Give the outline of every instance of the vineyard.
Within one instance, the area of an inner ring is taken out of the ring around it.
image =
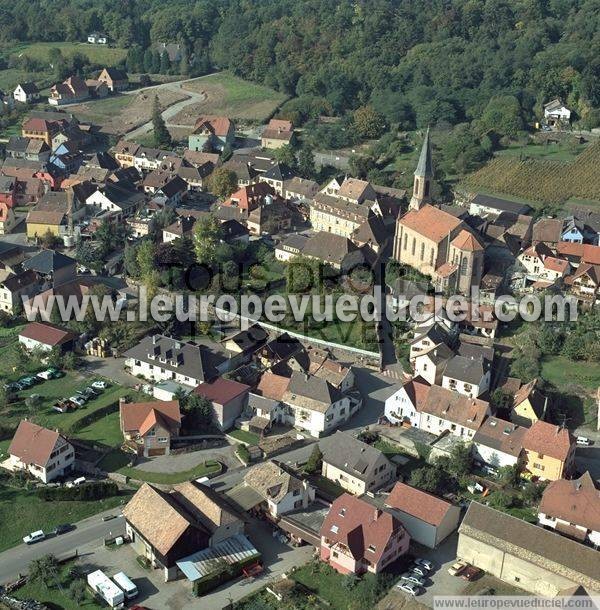
[[[488,164],[465,179],[464,186],[473,190],[481,189],[495,193],[508,195],[542,203],[563,203],[570,199],[574,199],[600,202],[600,142],[591,145],[572,162],[564,162],[535,159],[522,160],[506,157],[497,157]]]

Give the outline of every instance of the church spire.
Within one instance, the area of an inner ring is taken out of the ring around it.
[[[434,174],[433,169],[429,131],[429,128],[427,128],[424,139],[417,167],[414,173],[414,181],[413,194],[410,204],[410,209],[419,209],[431,201],[431,180]]]

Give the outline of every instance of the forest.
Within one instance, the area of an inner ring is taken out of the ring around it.
[[[210,69],[228,69],[237,75],[272,87],[293,96],[299,120],[307,120],[318,114],[342,115],[368,104],[389,121],[408,129],[445,122],[452,125],[481,119],[491,98],[505,96],[517,101],[523,122],[529,122],[540,114],[542,102],[561,96],[588,127],[600,125],[600,0],[197,0],[0,0],[0,49],[25,41],[85,41],[90,31],[106,32],[114,45],[128,49],[127,68],[141,72],[150,59],[148,51],[156,42],[181,42],[193,73],[203,73]]]

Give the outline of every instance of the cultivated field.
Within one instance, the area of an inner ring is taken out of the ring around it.
[[[503,193],[539,203],[563,203],[571,199],[585,200],[589,204],[594,203],[600,206],[600,141],[590,145],[571,162],[555,161],[544,159],[521,159],[504,156],[497,157],[484,167],[467,177],[463,182],[466,187],[474,190],[481,189],[499,194]]]
[[[158,95],[159,101],[163,109],[189,97],[183,91],[179,92],[164,88],[111,97],[101,100],[84,103],[69,107],[69,111],[75,114],[79,120],[93,123],[102,127],[105,132],[115,134],[123,134],[150,120],[154,96]]]
[[[188,106],[171,119],[171,124],[188,125],[193,125],[199,115],[220,115],[229,117],[233,119],[250,120],[261,122],[265,121],[278,106],[285,100],[286,96],[267,87],[245,81],[225,72],[199,78],[183,84],[184,89],[205,95],[205,101]]]

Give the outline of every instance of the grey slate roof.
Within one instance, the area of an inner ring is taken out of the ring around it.
[[[473,501],[470,506],[459,529],[459,534],[464,534],[544,568],[566,577],[587,588],[600,591],[600,561],[598,561],[598,551],[538,526],[526,522],[520,519]]]
[[[349,434],[338,430],[334,435],[319,440],[319,447],[323,455],[323,461],[329,463],[352,476],[362,481],[366,481],[372,478],[374,474],[375,466],[382,455],[381,451],[372,446],[360,441]]]
[[[424,177],[430,177],[434,175],[433,168],[431,150],[429,132],[429,128],[427,128],[422,147],[417,167],[414,173],[415,176]]]
[[[32,270],[45,275],[49,274],[68,266],[77,264],[74,259],[53,250],[43,250],[22,264],[25,270]]]
[[[474,385],[479,384],[486,371],[484,367],[482,359],[465,357],[465,356],[455,355],[448,363],[444,372],[444,376]]]
[[[162,335],[153,335],[146,337],[139,343],[124,354],[125,358],[131,358],[151,364],[203,382],[212,380],[219,375],[217,367],[223,364],[227,359],[223,352],[218,350],[218,344],[212,349],[205,345],[198,345],[191,342],[184,342]],[[165,362],[161,362],[160,358],[164,358]]]
[[[324,379],[298,371],[294,371],[284,397],[286,401],[292,404],[323,412],[327,411],[331,404],[342,398],[342,393],[336,388]]]
[[[254,393],[250,392],[248,396],[248,404],[249,408],[253,410],[258,409],[269,412],[273,411],[280,404],[278,400],[271,399]]]

